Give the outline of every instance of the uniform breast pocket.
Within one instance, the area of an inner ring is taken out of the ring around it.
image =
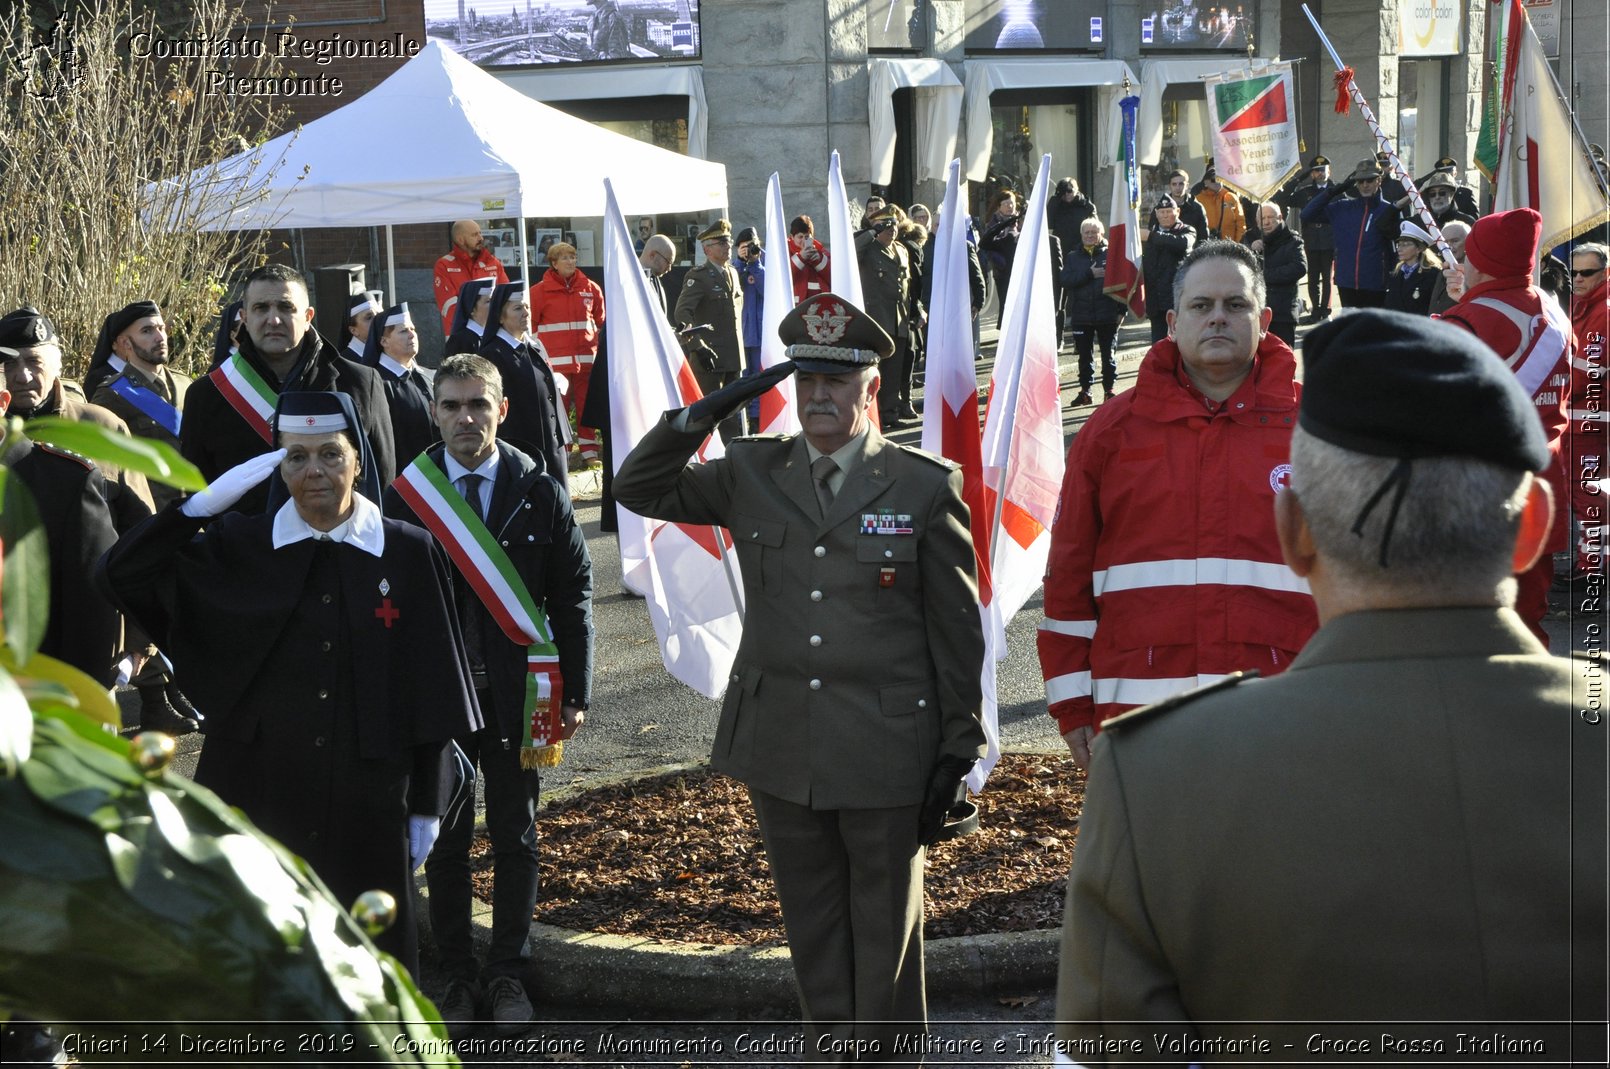
[[[909,604],[919,590],[917,568],[917,538],[913,535],[864,535],[857,538],[858,581],[863,585],[858,599],[868,612],[886,612],[898,604]]]
[[[780,594],[783,584],[783,567],[782,550],[787,525],[779,521],[734,513],[729,530],[738,549],[740,562],[744,576],[760,576],[761,590],[767,594]]]

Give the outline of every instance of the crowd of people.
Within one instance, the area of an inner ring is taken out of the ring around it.
[[[427,368],[411,308],[354,294],[339,346],[320,336],[303,276],[272,263],[252,271],[220,320],[211,370],[194,380],[173,370],[162,309],[141,299],[108,315],[78,393],[50,317],[28,306],[0,318],[1,413],[79,419],[175,446],[209,481],[190,496],[13,436],[3,460],[33,491],[52,543],[52,612],[42,649],[99,679],[137,687],[143,728],[207,734],[196,777],[304,857],[342,899],[383,887],[403,909],[380,944],[415,969],[412,874],[423,865],[453,1035],[482,1018],[513,1034],[531,1020],[529,923],[536,904],[539,777],[586,718],[593,686],[592,567],[566,481],[570,469],[603,462],[606,531],[618,501],[642,515],[733,530],[749,609],[711,760],[749,788],[782,907],[808,1031],[839,1050],[906,1043],[923,1029],[922,866],[983,747],[978,579],[957,466],[884,437],[916,416],[932,282],[935,212],[872,198],[850,248],[829,251],[802,214],[770,260],[757,231],[719,220],[697,236],[705,258],[668,292],[676,244],[645,227],[636,248],[645,283],[682,344],[703,399],[668,414],[616,467],[609,427],[605,292],[579,269],[574,245],[555,241],[538,282],[509,281],[473,221],[455,222],[434,278],[447,358]],[[1104,285],[1112,254],[1094,207],[1070,177],[1045,205],[1058,320],[1079,362],[1075,407],[1101,402],[1072,441],[1052,536],[1038,644],[1049,712],[1092,790],[1069,897],[1060,1017],[1085,1020],[1379,1016],[1375,991],[1341,961],[1416,963],[1394,971],[1424,1020],[1555,1007],[1561,960],[1583,933],[1547,894],[1504,960],[1522,997],[1470,1002],[1434,982],[1457,956],[1389,951],[1381,938],[1304,951],[1313,975],[1221,984],[1229,957],[1201,947],[1188,889],[1226,874],[1205,855],[1223,801],[1201,784],[1200,758],[1270,787],[1280,827],[1233,854],[1245,860],[1307,819],[1346,844],[1303,760],[1325,749],[1339,777],[1351,752],[1325,733],[1341,722],[1414,758],[1447,751],[1449,709],[1496,733],[1411,792],[1393,775],[1369,807],[1439,826],[1484,752],[1523,752],[1541,791],[1556,744],[1505,718],[1496,694],[1552,724],[1565,716],[1576,669],[1546,653],[1547,594],[1574,515],[1578,574],[1603,576],[1604,339],[1610,308],[1607,246],[1583,241],[1568,249],[1568,293],[1549,293],[1534,262],[1542,221],[1530,208],[1480,215],[1446,160],[1419,186],[1458,262],[1442,264],[1434,235],[1371,158],[1337,184],[1322,157],[1265,204],[1245,204],[1213,174],[1172,173],[1142,232],[1150,341],[1131,390],[1117,391],[1116,335],[1128,307]],[[991,286],[1004,302],[1026,207],[1003,189],[965,229],[974,330]],[[478,768],[494,862],[491,945],[479,960],[471,937],[469,852],[477,814],[461,785]],[[1342,890],[1318,861],[1284,883],[1250,864],[1228,898],[1306,907]],[[773,383],[795,375],[800,435],[745,438],[746,413]],[[759,367],[766,271],[790,272],[784,365]],[[1215,746],[1201,716],[1159,716],[1183,705],[1243,715],[1251,737],[1280,755],[1276,778],[1262,749]],[[1421,874],[1428,904],[1472,882],[1511,893],[1510,874],[1456,860]],[[1409,941],[1486,939],[1499,916],[1438,928],[1415,913],[1390,933]],[[1528,879],[1571,883],[1569,853],[1537,849]],[[1461,679],[1438,690],[1416,674],[1439,657],[1458,659]],[[686,464],[709,433],[729,440],[724,460]],[[1546,806],[1548,819],[1587,821],[1569,791]],[[841,272],[858,271],[864,308],[832,291]],[[1182,885],[1167,872],[1187,850],[1203,870]],[[1155,802],[1186,786],[1188,822]],[[1520,827],[1522,816],[1482,809],[1482,826]],[[1239,954],[1292,933],[1235,935]],[[1306,390],[1293,347],[1305,322]],[[1280,726],[1300,706],[1309,739]],[[1523,665],[1487,679],[1492,657]],[[1576,888],[1603,906],[1603,883]]]

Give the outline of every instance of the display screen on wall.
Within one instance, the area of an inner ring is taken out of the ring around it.
[[[1141,48],[1146,51],[1179,50],[1183,51],[1226,50],[1245,51],[1256,30],[1254,0],[1240,0],[1234,3],[1184,2],[1143,8],[1141,16]]]
[[[965,7],[966,31],[964,46],[968,52],[1058,50],[1102,50],[1105,46],[1102,29],[1108,8],[1107,0],[967,0]]]
[[[426,34],[482,67],[519,67],[563,63],[651,61],[657,59],[691,59],[700,57],[699,0],[424,0]]]
[[[1404,58],[1456,55],[1461,51],[1461,31],[1465,5],[1458,0],[1413,0],[1399,8],[1398,56]]]

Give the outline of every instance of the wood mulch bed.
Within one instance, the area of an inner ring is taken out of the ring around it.
[[[592,789],[541,810],[541,897],[535,919],[564,928],[710,944],[763,946],[784,944],[784,933],[765,855],[745,788],[725,776],[702,769],[617,786]],[[1061,924],[1065,886],[1084,793],[1084,778],[1064,754],[1004,755],[980,797],[980,831],[930,849],[926,864],[926,938],[1054,928]],[[472,851],[473,878],[478,896],[490,898],[492,857],[483,836]]]

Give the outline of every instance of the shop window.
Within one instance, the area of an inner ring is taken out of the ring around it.
[[[1059,102],[1001,103],[1001,98],[1018,94],[999,92],[993,96],[992,121],[994,132],[989,178],[983,189],[973,184],[975,215],[995,188],[1011,188],[1025,198],[1031,191],[1042,154],[1052,155],[1051,179],[1074,175],[1084,190],[1089,188],[1086,166],[1093,131],[1086,129],[1082,117],[1091,114],[1087,101],[1088,90],[1029,91],[1030,97],[1063,96]]]

